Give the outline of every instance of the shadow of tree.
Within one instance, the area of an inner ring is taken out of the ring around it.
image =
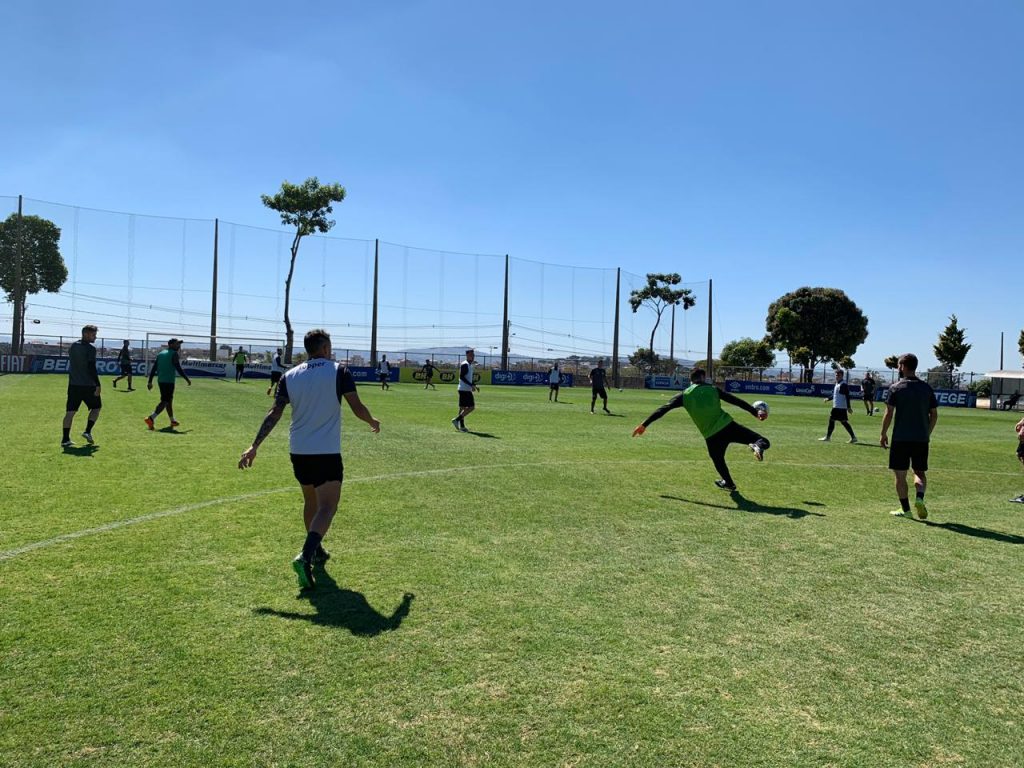
[[[1024,536],[982,528],[978,528],[962,524],[949,522],[939,523],[928,520],[913,520],[919,523],[932,528],[940,528],[957,534],[1018,545],[1024,544]]]
[[[322,626],[348,629],[353,635],[371,637],[398,629],[404,619],[409,613],[414,594],[406,593],[390,616],[385,616],[372,607],[361,593],[339,587],[335,580],[323,569],[317,575],[317,587],[300,595],[300,599],[307,599],[316,612],[312,614],[284,611],[264,607],[256,608],[252,611],[258,615],[274,616],[291,620],[301,620]]]
[[[789,517],[793,519],[799,519],[808,516],[826,517],[823,513],[810,511],[793,507],[780,507],[761,504],[748,499],[736,490],[728,495],[735,502],[735,506],[715,504],[668,495],[662,495],[661,498],[714,508]],[[804,501],[803,506],[825,506],[819,502]]]

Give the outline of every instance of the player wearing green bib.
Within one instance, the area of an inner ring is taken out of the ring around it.
[[[767,412],[755,408],[739,398],[712,385],[705,383],[705,372],[698,368],[691,372],[691,386],[654,412],[632,432],[634,437],[642,435],[650,424],[659,419],[671,410],[681,407],[685,408],[706,441],[708,452],[721,478],[715,482],[718,487],[730,491],[737,490],[725,460],[726,449],[730,443],[747,444],[757,460],[762,462],[764,453],[771,445],[767,439],[751,430],[736,423],[721,407],[721,400],[743,409],[760,420],[767,419]]]
[[[155,430],[154,420],[165,409],[171,421],[171,428],[179,426],[179,422],[175,420],[173,412],[173,403],[176,375],[180,374],[191,387],[191,381],[182,368],[180,362],[179,357],[182,341],[176,338],[171,338],[168,343],[168,348],[160,352],[156,357],[149,374],[147,387],[151,390],[153,385],[153,377],[157,377],[161,399],[153,413],[144,419],[149,430]]]

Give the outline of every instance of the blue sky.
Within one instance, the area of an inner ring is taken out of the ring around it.
[[[1016,278],[1024,245],[1024,5],[1017,3],[648,2],[405,2],[199,4],[80,3],[18,4],[6,9],[0,39],[5,55],[0,194],[139,213],[212,219],[276,228],[278,219],[260,205],[259,195],[311,175],[345,184],[349,197],[337,210],[335,235],[582,267],[681,272],[685,281],[715,280],[716,342],[763,334],[766,306],[781,294],[807,284],[842,287],[869,317],[869,338],[854,357],[860,365],[878,366],[887,354],[914,350],[930,365],[936,336],[954,312],[974,345],[964,368],[985,371],[999,366],[999,331],[1006,331],[1007,368],[1021,365],[1015,343],[1024,321],[1017,307]]]

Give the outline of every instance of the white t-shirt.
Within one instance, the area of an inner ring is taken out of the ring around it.
[[[379,364],[378,369],[378,373],[381,375],[388,375],[390,371],[390,367],[388,362],[386,360],[382,360]]]
[[[835,383],[833,397],[833,408],[844,410],[849,410],[849,400],[848,395],[841,392],[841,389],[845,388],[848,393],[848,387],[847,382],[843,381]]]
[[[272,359],[271,368],[271,372],[284,372],[285,368],[281,360],[281,356],[279,354],[275,354]]]
[[[557,365],[550,370],[549,375],[549,384],[558,384],[560,381],[560,372]]]
[[[340,402],[343,395],[355,390],[355,383],[348,369],[336,362],[321,358],[314,358],[294,367],[284,374],[280,383],[277,396],[277,403],[291,403],[292,415],[290,430],[290,452],[294,454],[339,454],[341,450],[341,413]]]
[[[460,377],[458,381],[458,391],[467,392],[473,392],[472,383],[474,380],[474,364],[464,360],[460,365]],[[465,374],[465,379],[469,381],[471,385],[467,385],[463,379],[462,373],[464,367],[469,368]]]

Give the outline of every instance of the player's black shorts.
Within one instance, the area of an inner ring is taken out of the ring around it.
[[[830,414],[830,420],[841,422],[848,422],[848,410],[841,408],[832,408]]]
[[[1024,460],[1024,441],[1019,441],[1017,447],[1016,454],[1020,460]]]
[[[889,457],[889,469],[899,471],[906,471],[911,466],[915,472],[923,472],[928,470],[929,443],[925,441],[894,441],[890,444]]]
[[[332,481],[343,482],[343,466],[341,454],[338,454],[290,454],[294,476],[301,485],[311,485],[316,487]]]
[[[862,396],[864,400],[869,402],[874,400],[874,393],[872,392],[864,391]]]
[[[168,383],[158,382],[160,393],[161,402],[170,403],[173,401],[175,386],[174,382]]]
[[[131,363],[120,363],[120,374],[123,376],[127,376],[132,374],[132,368]]]
[[[559,391],[559,383],[551,383],[549,384],[550,390],[557,392]]]
[[[92,385],[69,385],[67,392],[66,411],[77,411],[83,402],[91,410],[101,409],[102,405],[100,396],[95,394],[96,387]]]
[[[388,381],[390,377],[390,375],[385,373],[382,373],[378,374],[380,383],[383,383]]]
[[[592,394],[594,398],[599,397],[603,399],[607,399],[607,393],[605,387],[592,387]]]
[[[271,383],[274,384],[278,383],[282,377],[282,372],[278,371],[272,371],[270,375]]]
[[[235,364],[236,370],[236,374],[242,374],[244,371],[245,365],[243,364]]]
[[[475,401],[473,392],[459,390],[459,408],[475,407]]]

